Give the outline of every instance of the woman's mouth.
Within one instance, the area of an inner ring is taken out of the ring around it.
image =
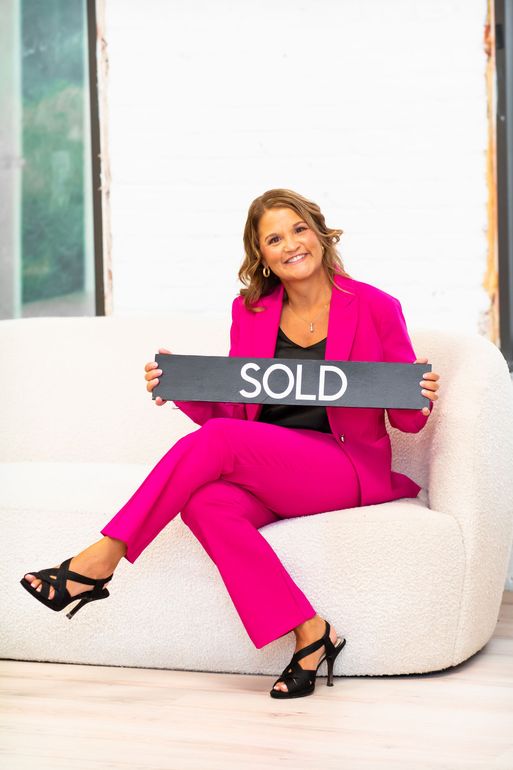
[[[307,254],[308,253],[301,253],[303,254],[296,255],[292,257],[285,261],[285,264],[295,264],[302,261],[306,258]]]

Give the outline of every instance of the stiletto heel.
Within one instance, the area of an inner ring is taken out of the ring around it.
[[[71,619],[81,607],[90,602],[106,598],[110,595],[104,585],[112,579],[113,574],[104,579],[95,579],[69,570],[69,565],[73,557],[69,557],[59,567],[30,572],[26,572],[41,580],[41,591],[37,591],[24,577],[20,583],[29,593],[46,606],[55,611],[60,611],[72,602],[78,599],[82,600],[65,616]],[[66,587],[67,580],[93,585],[93,589],[71,596]],[[49,599],[49,592],[53,585],[55,593],[53,598]]]
[[[77,613],[79,609],[89,602],[104,598],[106,598],[110,595],[108,590],[104,588],[104,593],[100,596],[94,598],[91,596],[83,598],[71,611],[66,614],[66,617],[70,619]],[[76,596],[72,598],[77,598]]]
[[[323,637],[304,648],[294,653],[289,664],[284,670],[281,675],[274,683],[270,693],[271,697],[282,699],[307,696],[314,692],[317,672],[322,663],[326,660],[328,669],[327,680],[327,686],[333,686],[333,672],[334,662],[346,643],[346,638],[338,639],[334,644],[329,637],[330,631],[330,624],[325,620],[326,627]],[[298,664],[300,660],[315,651],[324,646],[325,650],[315,670],[305,670]],[[287,687],[287,691],[273,689],[278,682],[283,682]]]
[[[327,666],[327,686],[333,686],[334,683],[333,678],[333,673],[334,663],[338,654],[342,650],[346,643],[346,639],[338,640],[339,644],[335,643],[333,652],[326,656]]]
[[[333,660],[327,659],[327,686],[333,686]]]

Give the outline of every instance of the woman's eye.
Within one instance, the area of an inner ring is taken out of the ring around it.
[[[300,231],[299,232],[306,229],[306,227],[304,226],[298,226],[296,229],[296,231]]]
[[[271,238],[268,242],[270,244],[271,244],[277,241],[277,236],[275,236]]]

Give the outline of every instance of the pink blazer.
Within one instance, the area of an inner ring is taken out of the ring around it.
[[[325,360],[383,361],[388,362],[414,363],[416,358],[399,301],[391,295],[369,284],[336,274],[335,280],[340,289],[333,288],[329,316]],[[391,442],[385,426],[384,408],[328,407],[326,409],[332,433],[340,447],[352,461],[360,483],[360,505],[370,505],[405,497],[416,497],[421,487],[406,475],[391,471]],[[262,297],[257,304],[266,310],[256,313],[247,310],[240,295],[233,301],[229,356],[273,358],[281,314],[284,286],[280,283],[269,295]],[[176,405],[196,423],[201,425],[213,417],[223,417],[256,420],[263,406],[255,404],[175,401]],[[387,409],[390,425],[404,432],[415,433],[423,428],[430,415],[424,416],[421,410],[403,409]],[[429,401],[431,411],[435,402]]]

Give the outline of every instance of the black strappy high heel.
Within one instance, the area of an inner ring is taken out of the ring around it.
[[[69,565],[73,557],[69,557],[57,568],[44,569],[39,571],[27,571],[26,575],[31,574],[42,581],[41,586],[41,591],[37,591],[24,577],[20,582],[27,591],[46,606],[55,611],[60,611],[73,601],[80,599],[82,600],[66,615],[70,620],[77,611],[87,603],[106,598],[110,595],[104,584],[111,580],[114,573],[103,579],[94,579],[69,570]],[[76,595],[72,597],[66,587],[66,580],[70,580],[95,586],[91,589]],[[49,595],[52,585],[55,592],[54,597],[50,600]]]
[[[330,624],[326,621],[326,629],[322,638],[295,652],[289,664],[284,670],[281,675],[273,684],[273,688],[270,692],[271,697],[278,698],[291,698],[307,696],[314,692],[317,672],[321,664],[326,660],[327,664],[327,686],[333,686],[333,668],[336,658],[347,642],[345,638],[338,638],[334,644],[330,638]],[[315,670],[305,670],[299,664],[299,660],[316,651],[324,644],[325,650]],[[287,691],[273,689],[280,681],[287,686]]]

